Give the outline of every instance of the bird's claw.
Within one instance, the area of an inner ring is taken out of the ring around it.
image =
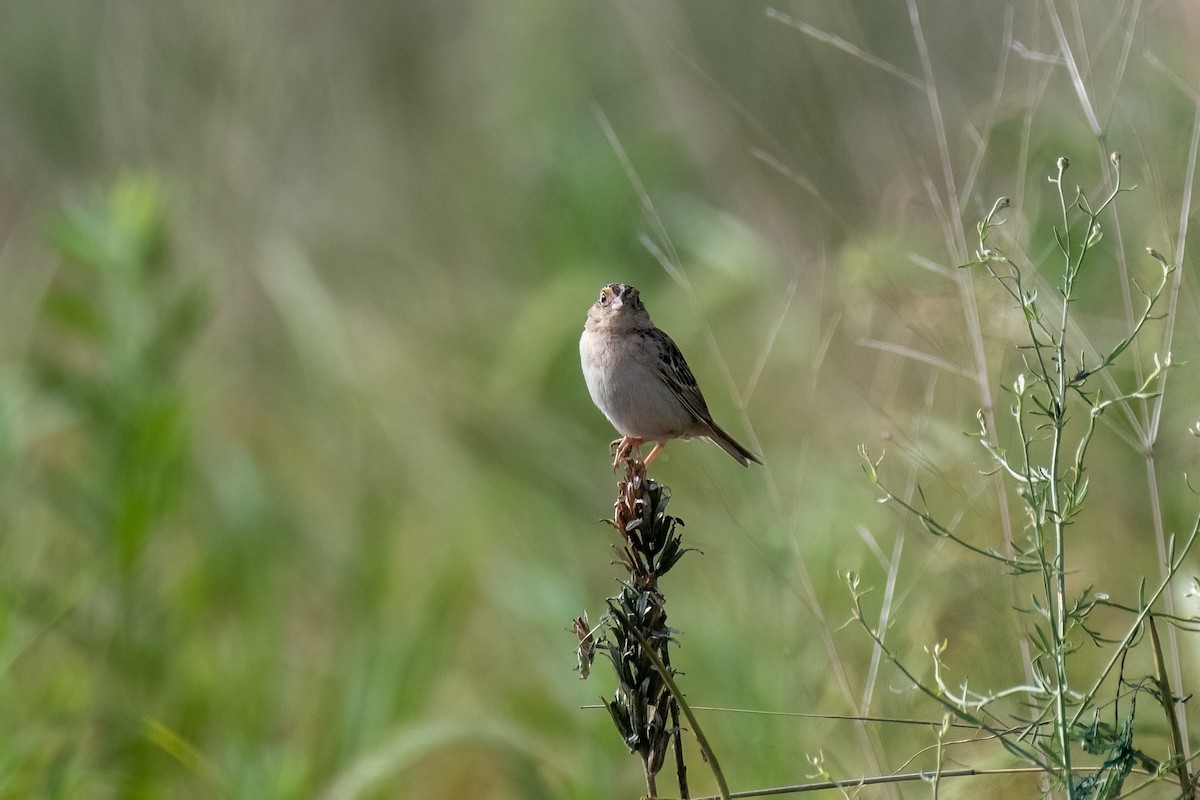
[[[624,437],[614,440],[610,445],[610,449],[614,454],[613,471],[617,471],[621,463],[628,459],[635,449],[640,448],[641,440],[629,437]]]

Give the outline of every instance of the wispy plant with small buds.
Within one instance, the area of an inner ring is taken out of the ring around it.
[[[986,270],[1020,311],[1025,336],[1020,348],[1024,369],[1005,386],[1018,445],[1011,449],[1002,446],[979,413],[977,430],[973,434],[1024,504],[1025,536],[1007,553],[974,544],[931,512],[918,490],[918,501],[907,501],[888,490],[879,474],[880,459],[861,449],[864,470],[884,502],[893,503],[914,515],[928,532],[951,541],[1013,572],[1036,579],[1027,627],[1032,648],[1031,682],[987,692],[946,683],[945,642],[927,648],[933,677],[923,680],[890,650],[881,633],[869,624],[856,576],[850,576],[854,616],[879,647],[918,688],[964,722],[978,725],[1018,758],[1044,770],[1070,799],[1116,797],[1133,771],[1148,773],[1151,780],[1177,780],[1180,796],[1193,796],[1195,784],[1180,723],[1179,698],[1172,693],[1155,620],[1195,628],[1198,619],[1180,619],[1164,611],[1163,598],[1200,532],[1200,521],[1180,545],[1168,541],[1165,570],[1153,587],[1142,580],[1131,603],[1120,603],[1088,586],[1073,594],[1068,591],[1067,535],[1090,496],[1089,454],[1101,417],[1111,409],[1160,396],[1164,375],[1173,364],[1170,353],[1154,354],[1153,363],[1132,387],[1122,388],[1109,373],[1153,321],[1175,267],[1152,248],[1146,251],[1158,269],[1149,288],[1137,287],[1143,300],[1125,337],[1098,352],[1071,351],[1072,311],[1079,276],[1096,261],[1095,250],[1103,235],[1102,217],[1128,188],[1122,184],[1120,157],[1112,154],[1113,184],[1097,205],[1079,188],[1069,191],[1063,183],[1069,160],[1060,157],[1049,180],[1056,191],[1061,215],[1053,231],[1056,255],[1061,266],[1053,296],[1047,302],[1036,289],[1031,271],[990,240],[1010,202],[999,198],[978,226],[976,258],[963,267]],[[1150,696],[1164,714],[1171,735],[1167,755],[1154,757],[1134,746],[1134,718],[1138,697]],[[1081,676],[1071,668],[1070,658],[1086,641],[1108,651],[1108,657],[1096,674]],[[1133,678],[1125,673],[1128,652],[1148,643],[1153,652],[1156,674]],[[1101,635],[1091,617],[1102,606],[1127,615],[1124,632],[1113,638]]]

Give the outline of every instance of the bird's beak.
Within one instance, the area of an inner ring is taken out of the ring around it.
[[[619,309],[631,301],[635,301],[635,306],[638,293],[634,288],[624,284],[613,286],[613,295],[611,307],[614,310]]]

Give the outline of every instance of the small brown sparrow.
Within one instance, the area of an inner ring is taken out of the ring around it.
[[[713,421],[701,391],[681,352],[669,336],[654,325],[635,288],[626,284],[611,284],[602,288],[599,298],[589,310],[580,342],[581,361],[586,384],[594,402],[623,437],[617,444],[615,467],[633,449],[646,442],[656,443],[644,463],[648,467],[670,439],[704,437],[713,441],[745,467],[751,461],[761,464],[761,459],[733,439]]]

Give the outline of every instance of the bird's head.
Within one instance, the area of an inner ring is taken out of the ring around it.
[[[621,283],[614,283],[603,287],[597,300],[589,310],[587,324],[588,329],[601,329],[612,330],[629,329],[649,326],[650,320],[648,313],[642,303],[637,289],[630,285]]]

